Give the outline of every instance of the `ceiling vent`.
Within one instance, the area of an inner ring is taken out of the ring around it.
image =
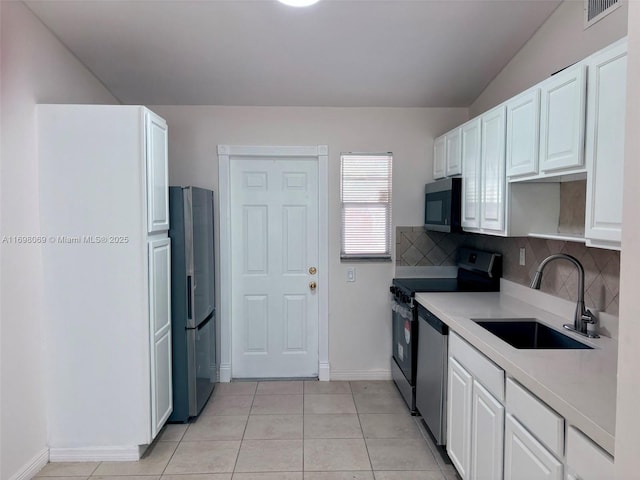
[[[585,0],[585,29],[597,22],[621,6],[621,0]]]

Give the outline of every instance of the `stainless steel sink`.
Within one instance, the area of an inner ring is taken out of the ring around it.
[[[515,319],[471,319],[476,323],[512,346],[519,349],[591,349],[593,348],[539,322],[533,318],[519,318]]]

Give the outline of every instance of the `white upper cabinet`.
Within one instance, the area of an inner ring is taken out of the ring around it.
[[[501,236],[528,236],[582,242],[588,246],[620,250],[621,245],[625,128],[627,40],[623,39],[565,69],[491,110],[436,139],[434,149],[434,179],[462,173],[462,200],[461,225],[463,230]],[[559,223],[563,212],[577,207],[560,194],[562,182],[581,180],[587,179],[585,210],[584,235],[581,218],[567,233]]]
[[[460,175],[462,170],[461,145],[461,128],[459,127],[435,139],[434,144],[434,160],[433,175],[434,179],[444,178],[450,176]]]
[[[446,175],[449,176],[460,175],[462,170],[461,157],[461,128],[457,128],[445,135],[446,141]]]
[[[466,230],[477,230],[480,226],[481,174],[480,170],[481,138],[481,128],[480,119],[477,118],[465,124],[461,128],[462,184],[462,200],[461,225]]]
[[[444,178],[446,175],[446,139],[444,135],[443,136],[436,138],[434,142],[434,157],[433,174],[433,178],[436,179]]]
[[[586,67],[583,63],[558,73],[540,85],[541,91],[540,153],[540,171],[545,172],[581,168],[584,163],[585,99],[586,91]]]
[[[506,171],[508,177],[537,174],[538,170],[540,110],[540,90],[536,87],[510,100],[506,104],[507,125],[506,130]]]
[[[626,40],[615,44],[611,48],[590,57],[588,64],[588,107],[586,145],[586,163],[588,174],[587,189],[585,236],[589,245],[611,248],[620,248],[622,221],[622,200],[624,160],[627,53]]]
[[[160,117],[150,111],[146,110],[145,115],[146,141],[147,189],[147,220],[149,233],[169,231],[168,181],[168,159],[167,142],[168,134],[166,122]]]
[[[480,218],[480,228],[487,233],[503,233],[505,229],[505,107],[502,105],[481,116],[481,169],[482,183]]]

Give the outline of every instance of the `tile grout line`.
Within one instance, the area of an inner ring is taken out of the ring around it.
[[[172,453],[167,463],[160,474],[158,478],[161,479],[165,474],[165,472],[174,456],[181,444],[185,434],[186,434],[186,428],[185,431],[180,439],[177,443],[176,447]],[[189,428],[188,426],[187,429]]]
[[[251,417],[251,413],[257,392],[259,382],[256,382],[256,388],[254,391],[250,408],[247,417],[247,421],[244,428],[242,436],[240,440],[240,443],[234,464],[231,474],[232,479],[235,474],[239,458],[240,452],[242,448],[245,439],[246,431],[250,417]]]
[[[88,477],[87,477],[88,479],[92,477],[98,469],[103,462],[101,460],[92,471]]]
[[[351,391],[352,400],[354,404],[356,411],[356,416],[361,430],[363,441],[367,455],[372,475],[375,480],[375,474],[367,442],[365,436],[364,431],[360,417],[360,413],[356,404],[355,397],[351,383],[349,381],[349,387]]]

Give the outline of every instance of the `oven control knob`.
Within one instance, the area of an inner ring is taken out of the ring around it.
[[[391,286],[389,290],[390,290],[390,293],[395,295],[396,291],[396,287],[395,286]]]

